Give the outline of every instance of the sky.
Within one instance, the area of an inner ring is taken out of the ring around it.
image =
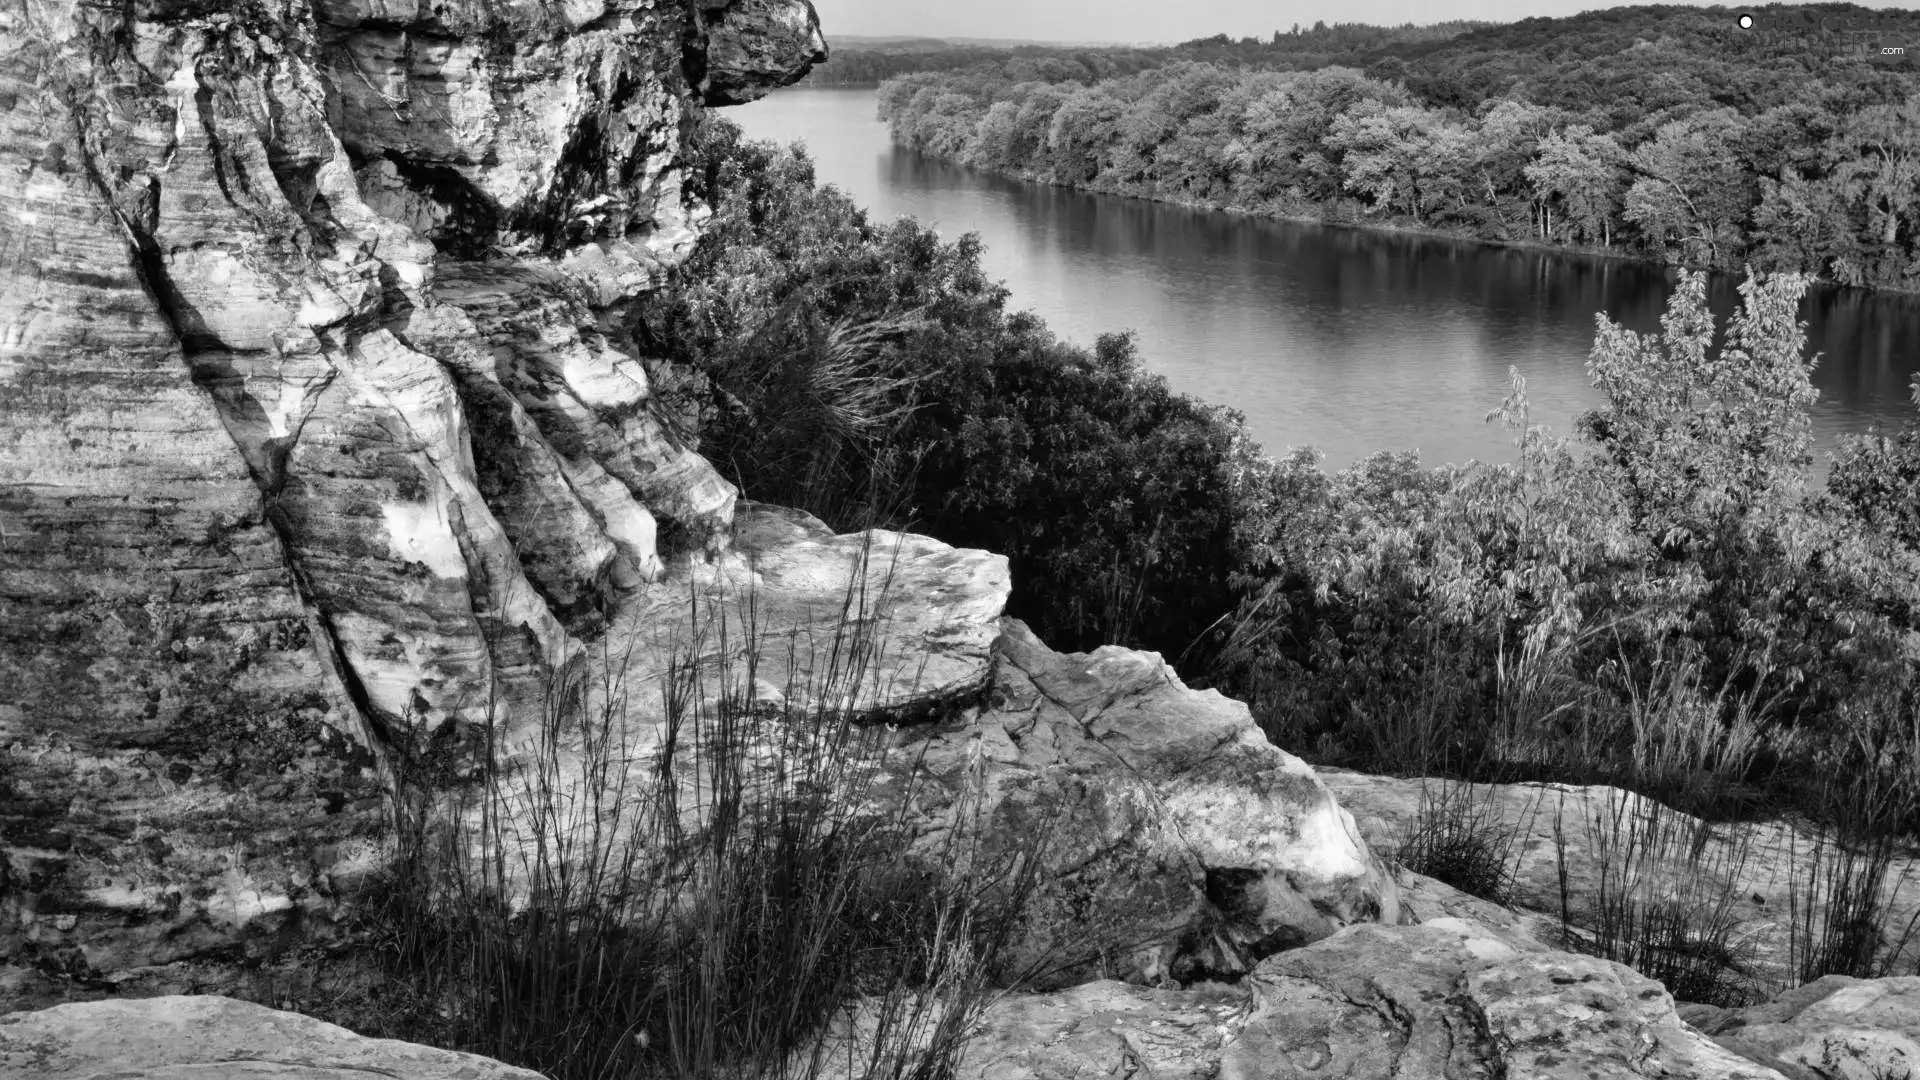
[[[1587,0],[1253,0],[815,0],[829,44],[835,34],[1002,38],[1056,41],[1174,42],[1223,33],[1236,37],[1265,36],[1298,23],[1308,27],[1317,20],[1393,25],[1467,19],[1509,22],[1532,16],[1563,16],[1582,11],[1623,5]],[[1896,3],[1867,1],[1868,7],[1910,10],[1920,5],[1920,0],[1900,0]],[[1727,0],[1730,13],[1738,9],[1736,0]],[[1702,6],[1692,0],[1664,0]]]

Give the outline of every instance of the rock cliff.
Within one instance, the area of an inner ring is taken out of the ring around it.
[[[566,4],[332,0],[223,4],[178,0],[117,4],[57,0],[0,6],[0,747],[0,953],[85,974],[196,951],[243,923],[297,921],[363,868],[378,816],[381,763],[402,746],[461,767],[487,731],[523,726],[625,594],[663,576],[666,556],[726,546],[735,494],[654,407],[645,363],[610,313],[686,253],[706,210],[683,192],[681,146],[701,104],[743,101],[800,76],[825,48],[806,0],[570,0]]]

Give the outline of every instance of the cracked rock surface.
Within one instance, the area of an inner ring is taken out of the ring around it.
[[[915,782],[899,777],[928,846],[937,845],[963,813],[983,813],[985,836],[1003,843],[1043,837],[1045,868],[1016,963],[1050,957],[1045,982],[1060,986],[1106,977],[1151,983],[1242,975],[1266,955],[1325,937],[1349,923],[1398,920],[1398,889],[1309,765],[1267,742],[1244,705],[1213,691],[1191,691],[1158,655],[1109,646],[1088,654],[1056,654],[1018,620],[1006,619],[994,652],[993,684],[985,706],[932,724],[901,729],[899,760],[913,763]]]
[[[804,0],[692,5],[691,0],[201,2],[166,0],[130,5],[51,0],[0,6],[0,506],[0,958],[83,980],[235,944],[251,959],[296,925],[325,937],[328,910],[364,869],[381,826],[382,763],[402,746],[471,762],[489,724],[521,731],[628,596],[664,575],[663,531],[684,549],[719,552],[730,534],[734,492],[656,410],[644,362],[612,311],[685,256],[707,211],[682,193],[682,139],[704,101],[741,100],[803,75],[818,50],[817,20]]]
[[[404,1077],[408,1080],[540,1080],[540,1074],[475,1055],[446,1051],[398,1041],[365,1038],[339,1027],[293,1013],[217,996],[168,996],[138,1000],[80,1003],[0,1017],[0,1072],[13,1080],[80,1080],[107,1075],[210,1080],[245,1077],[254,1080],[364,1080],[368,1077]]]

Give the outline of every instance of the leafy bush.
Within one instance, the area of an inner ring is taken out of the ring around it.
[[[1909,550],[1920,551],[1920,423],[1910,422],[1892,436],[1880,432],[1846,438],[1836,454],[1826,488],[1842,506],[1866,524],[1885,530]],[[1914,405],[1920,408],[1920,375],[1916,376],[1912,389]]]
[[[1091,351],[1058,342],[1033,316],[1005,312],[1006,292],[983,275],[975,236],[949,243],[910,219],[878,226],[835,189],[817,187],[804,152],[743,142],[734,126],[713,118],[701,134],[706,193],[720,208],[690,261],[634,312],[641,335],[660,355],[706,376],[712,389],[688,409],[703,416],[701,448],[754,498],[801,507],[840,527],[870,517],[1009,556],[1016,588],[1009,610],[1069,649],[1120,640],[1178,654],[1233,601],[1228,578],[1240,559],[1236,476],[1254,467],[1256,452],[1238,415],[1172,392],[1162,378],[1144,372],[1130,337],[1107,335]]]

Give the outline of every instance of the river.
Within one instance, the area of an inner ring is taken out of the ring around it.
[[[1512,459],[1511,435],[1482,419],[1505,396],[1510,365],[1526,376],[1534,418],[1564,435],[1576,414],[1601,402],[1584,373],[1598,311],[1639,330],[1655,329],[1677,274],[1645,264],[1313,224],[1267,221],[1023,183],[894,149],[867,90],[790,89],[725,113],[755,138],[805,142],[822,181],[837,186],[882,221],[909,214],[952,238],[971,230],[982,237],[986,270],[1007,283],[1013,309],[1033,309],[1063,338],[1090,344],[1103,331],[1134,330],[1144,362],[1182,392],[1239,409],[1268,452],[1313,445],[1335,469],[1379,449],[1418,449],[1425,463]],[[1898,425],[1914,414],[1908,383],[1920,365],[1920,299],[1820,286],[1803,304],[1820,396],[1814,411],[1817,446],[1829,449],[1841,434]],[[1713,308],[1724,316],[1737,302],[1736,278],[1717,276],[1710,289]]]

